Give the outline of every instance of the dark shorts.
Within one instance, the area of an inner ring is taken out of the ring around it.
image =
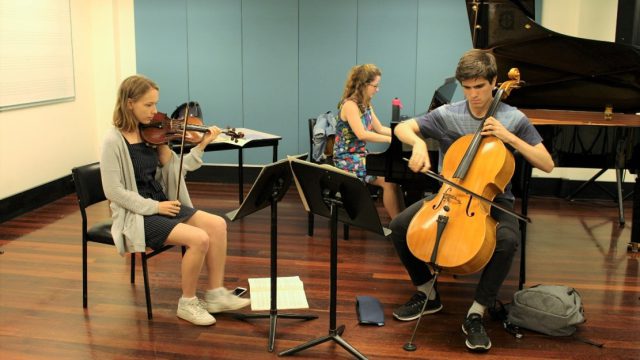
[[[144,216],[144,227],[146,242],[146,246],[156,250],[162,247],[165,243],[168,236],[175,226],[188,220],[198,210],[187,206],[181,206],[179,214],[175,217],[171,217],[157,214],[148,216]]]

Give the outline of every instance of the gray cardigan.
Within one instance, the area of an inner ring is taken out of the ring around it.
[[[158,201],[141,197],[137,188],[133,166],[125,140],[123,136],[118,129],[112,127],[105,137],[103,145],[100,165],[103,188],[106,196],[110,201],[113,222],[111,230],[114,241],[119,253],[123,255],[127,252],[145,252],[145,240],[143,215],[152,215],[158,213]],[[179,156],[172,152],[171,160],[164,167],[159,166],[156,172],[156,179],[162,186],[165,193],[171,201],[175,198],[179,165]],[[202,164],[202,151],[195,146],[183,159],[183,178],[187,171],[198,169]],[[182,205],[193,206],[186,188],[185,181],[180,181],[180,196],[179,200]]]

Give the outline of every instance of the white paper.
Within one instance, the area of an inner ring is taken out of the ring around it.
[[[309,308],[302,282],[298,276],[291,277],[277,277],[277,309],[292,309]],[[252,311],[257,311],[270,310],[271,304],[271,278],[249,278],[251,306]]]

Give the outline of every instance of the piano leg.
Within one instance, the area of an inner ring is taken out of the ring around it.
[[[636,179],[634,189],[632,216],[631,243],[629,243],[628,250],[635,253],[639,252],[640,242],[640,175],[636,175]]]
[[[624,211],[623,202],[624,198],[622,192],[622,186],[624,175],[624,169],[617,168],[615,169],[616,177],[617,200],[618,205],[619,215],[619,226],[622,228],[625,224]]]
[[[593,184],[597,186],[617,201],[618,208],[619,212],[619,226],[624,227],[625,223],[624,210],[623,203],[625,198],[622,191],[622,186],[624,179],[624,173],[625,169],[616,167],[615,169],[616,179],[616,194],[613,194],[605,188],[598,184],[596,180],[608,170],[607,168],[601,169],[593,176],[590,179],[583,183],[575,190],[565,198],[568,201],[573,201],[574,197],[584,190],[588,185]]]
[[[565,198],[568,201],[573,201],[574,197],[584,190],[587,186],[591,184],[595,184],[595,181],[603,174],[609,169],[604,168],[600,170],[593,176],[590,179],[583,183],[575,190]],[[609,194],[611,194],[610,191]]]

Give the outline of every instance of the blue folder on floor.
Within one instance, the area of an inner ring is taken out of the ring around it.
[[[378,299],[374,297],[364,295],[366,296],[356,296],[356,309],[358,317],[359,324],[367,325],[371,325],[384,326],[384,314],[382,306]]]

